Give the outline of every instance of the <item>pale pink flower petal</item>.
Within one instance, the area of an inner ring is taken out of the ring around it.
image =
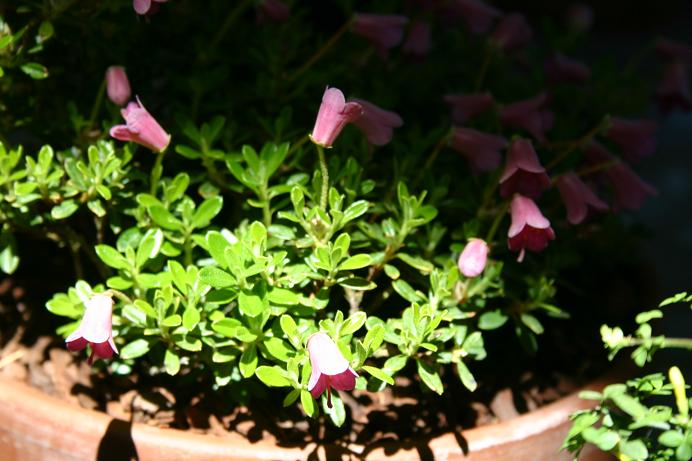
[[[349,101],[359,104],[362,108],[362,115],[354,120],[353,124],[361,130],[366,136],[370,144],[377,146],[381,146],[390,142],[393,136],[393,129],[403,125],[403,121],[401,117],[394,112],[385,110],[365,100],[353,98]]]
[[[545,132],[552,128],[554,121],[554,115],[546,108],[548,103],[548,95],[545,93],[540,93],[535,97],[510,104],[501,108],[499,113],[501,123],[506,126],[522,128],[530,133],[540,142],[546,142]]]
[[[144,146],[155,152],[160,152],[166,149],[170,142],[170,137],[144,107],[137,98],[137,102],[130,102],[127,107],[121,110],[121,113],[126,122],[126,125],[117,125],[111,128],[110,133],[111,137],[123,141],[132,141]]]
[[[131,89],[129,81],[123,66],[110,66],[107,70],[105,75],[106,81],[106,87],[108,98],[114,103],[122,107],[131,98]]]
[[[500,136],[485,133],[469,128],[463,128],[455,127],[452,133],[452,137],[449,145],[467,158],[471,164],[473,170],[479,172],[486,172],[495,170],[499,166],[501,159],[500,150],[506,148],[508,144],[506,139]]]
[[[403,40],[404,34],[404,27],[408,21],[407,16],[397,15],[369,14],[357,13],[354,18],[352,29],[354,33],[363,37],[371,42],[381,56],[386,56],[387,51],[399,44]]]
[[[550,179],[545,169],[541,164],[530,140],[518,138],[509,147],[505,169],[500,179],[500,194],[504,197],[508,197],[515,193],[519,193],[534,199],[541,195],[543,191],[549,188],[551,183]]]
[[[576,225],[584,221],[587,217],[589,206],[594,209],[600,211],[604,211],[608,209],[608,205],[603,201],[597,197],[595,193],[583,182],[575,172],[572,171],[560,176],[556,182],[557,187],[567,210],[567,219],[571,224]]]
[[[626,159],[632,162],[636,162],[654,153],[656,148],[656,139],[655,134],[658,128],[657,123],[649,120],[630,120],[617,117],[611,118],[611,126],[605,135],[621,148]]]
[[[547,246],[550,240],[555,239],[555,234],[548,219],[544,217],[537,206],[534,201],[519,194],[515,194],[511,203],[510,209],[511,213],[511,223],[508,234],[508,246],[511,251],[519,251],[518,261],[522,262],[525,250],[536,252],[544,250]]]
[[[444,96],[443,100],[452,107],[452,119],[455,124],[459,125],[463,125],[470,119],[492,108],[494,101],[491,93],[474,93],[472,94],[449,94]]]
[[[85,311],[79,326],[75,331],[66,338],[66,343],[68,350],[75,351],[83,350],[88,343],[91,347],[91,353],[87,363],[93,364],[94,357],[106,359],[111,358],[113,354],[118,352],[113,340],[112,329],[112,312],[113,302],[111,297],[103,294],[96,294],[85,305]]]
[[[310,137],[314,143],[327,148],[331,147],[333,143],[347,123],[353,122],[363,115],[364,108],[357,102],[346,102],[343,94],[339,89],[327,87],[324,93],[313,130]]]
[[[331,409],[331,388],[338,390],[352,390],[355,386],[355,378],[359,376],[349,365],[349,363],[340,352],[335,342],[325,333],[319,332],[313,334],[308,338],[307,345],[312,370],[308,386],[308,390],[314,398],[318,398],[326,389],[328,397],[327,404]]]
[[[484,270],[487,262],[487,258],[489,251],[489,247],[484,240],[476,238],[472,238],[461,253],[458,260],[458,267],[461,273],[465,276],[471,278],[479,276]]]

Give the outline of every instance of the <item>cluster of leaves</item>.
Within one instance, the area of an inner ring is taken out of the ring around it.
[[[668,460],[685,461],[692,458],[692,420],[688,411],[692,405],[692,398],[687,397],[685,380],[679,368],[673,367],[669,370],[667,383],[663,373],[652,374],[630,380],[623,384],[611,384],[601,392],[585,391],[580,394],[582,398],[598,401],[597,407],[577,412],[572,415],[573,424],[562,447],[578,454],[586,443],[594,444],[600,449],[614,454],[621,460]],[[652,337],[650,319],[662,317],[662,312],[657,309],[639,314],[636,319],[639,326],[634,336],[625,336],[619,327],[611,328],[604,325],[602,332],[605,345],[611,352],[611,359],[619,350],[629,347],[636,347],[631,357],[639,367],[649,362],[657,349],[675,347],[692,348],[692,340],[684,338],[667,338],[663,336]],[[684,292],[663,301],[660,306],[682,302],[691,303],[692,297]],[[666,404],[660,402],[662,398],[670,398],[674,396],[674,403]]]

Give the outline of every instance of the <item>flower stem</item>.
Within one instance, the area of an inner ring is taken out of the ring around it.
[[[156,192],[159,181],[162,175],[162,163],[165,152],[165,151],[158,152],[155,161],[154,166],[152,167],[150,179],[150,191],[151,195],[156,196]]]
[[[480,91],[486,76],[491,63],[494,56],[494,52],[495,48],[492,44],[488,43],[485,48],[484,57],[478,74],[475,82],[474,91],[476,92]]]
[[[316,52],[297,70],[287,79],[290,81],[294,80],[313,66],[323,55],[327,53],[350,28],[353,19],[349,19],[324,43],[320,49]]]
[[[619,162],[617,159],[612,161],[603,162],[587,168],[581,170],[577,172],[577,175],[581,177],[597,172],[608,169],[618,164]]]
[[[97,92],[90,114],[90,116],[87,125],[87,129],[91,129],[93,125],[101,105],[105,92],[106,86],[106,82],[105,78],[102,80]]]
[[[215,49],[223,38],[233,25],[236,19],[246,8],[252,4],[253,0],[244,0],[237,3],[235,7],[230,11],[225,20],[210,43],[207,49]]]
[[[500,223],[504,217],[508,209],[510,204],[510,200],[506,200],[501,206],[498,212],[495,217],[490,229],[487,234],[485,240],[489,245],[492,244],[492,240],[497,231]]]
[[[426,160],[424,165],[413,183],[415,187],[420,183],[426,171],[427,171],[431,168],[443,147],[446,146],[451,136],[451,129],[438,141],[433,150]]]
[[[329,189],[329,175],[328,168],[325,156],[323,147],[315,143],[318,152],[320,167],[321,168],[322,184],[320,198],[320,208],[322,211],[326,211]]]
[[[547,171],[552,169],[568,157],[574,150],[583,146],[592,141],[594,137],[602,131],[610,122],[610,116],[605,116],[599,123],[579,138],[575,140],[569,141],[564,144],[565,149],[556,157],[551,160],[546,166]],[[557,147],[557,145],[553,145],[552,147]]]

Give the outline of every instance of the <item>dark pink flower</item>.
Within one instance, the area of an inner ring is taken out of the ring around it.
[[[88,360],[89,365],[93,364],[94,358],[108,359],[112,357],[114,353],[119,353],[115,344],[114,345],[112,330],[112,312],[113,302],[110,296],[103,294],[96,294],[85,305],[85,311],[79,326],[75,331],[66,338],[66,342],[67,348],[71,351],[82,351],[88,344],[91,348],[91,352]]]
[[[123,66],[110,66],[107,70],[105,75],[106,81],[106,89],[108,97],[112,102],[122,107],[131,98],[131,90],[129,81]]]
[[[494,102],[492,95],[487,93],[461,94],[449,94],[444,96],[444,101],[452,107],[452,119],[455,124],[459,125],[463,125],[471,118],[479,114],[488,110],[493,106]]]
[[[262,0],[257,6],[258,21],[261,23],[270,22],[286,22],[290,17],[290,7],[280,0]]]
[[[366,136],[370,144],[380,146],[387,144],[391,141],[393,134],[393,129],[403,125],[403,121],[399,115],[394,112],[385,110],[367,101],[356,98],[349,100],[362,106],[362,115],[354,120],[353,124],[361,130]]]
[[[126,123],[125,125],[117,125],[111,128],[110,132],[110,136],[121,141],[131,141],[144,146],[155,152],[161,152],[165,150],[169,144],[171,137],[147,111],[137,98],[137,102],[130,102],[127,107],[120,111]]]
[[[512,200],[510,209],[511,215],[511,223],[508,234],[508,246],[511,251],[520,251],[517,261],[522,262],[526,249],[535,252],[540,252],[546,248],[550,240],[555,239],[555,234],[548,219],[544,217],[534,201],[519,194],[515,194]]]
[[[545,169],[541,164],[530,140],[524,139],[516,139],[510,146],[508,151],[506,165],[500,180],[500,194],[504,197],[508,197],[515,193],[519,193],[534,199],[541,195],[543,191],[549,188],[551,183],[550,179]]]
[[[531,29],[523,14],[517,13],[512,13],[505,16],[497,26],[492,34],[491,39],[494,44],[505,52],[511,52],[522,48],[530,42],[533,34]]]
[[[483,271],[486,265],[489,248],[487,244],[484,240],[476,238],[471,238],[460,255],[458,261],[458,267],[460,272],[465,276],[469,278],[473,278],[479,276]]]
[[[484,172],[493,171],[499,166],[501,159],[500,150],[506,148],[508,143],[506,139],[497,135],[487,134],[474,129],[455,127],[452,133],[452,137],[450,141],[450,146],[454,149],[458,151],[468,159],[474,171]]]
[[[490,6],[480,0],[455,0],[448,5],[452,10],[458,12],[463,18],[470,32],[477,35],[487,33],[495,21],[502,15],[501,11]]]
[[[658,54],[665,58],[676,60],[680,60],[687,64],[692,60],[692,47],[685,43],[663,38],[657,40],[655,47]]]
[[[585,83],[590,79],[591,73],[589,68],[584,64],[576,60],[567,57],[559,53],[556,53],[545,61],[544,68],[549,82],[555,84],[564,82],[573,83]]]
[[[573,3],[568,9],[566,13],[566,21],[568,28],[580,32],[586,32],[592,27],[594,18],[593,10],[589,5],[582,3]]]
[[[358,12],[355,16],[352,28],[354,33],[363,37],[371,42],[381,56],[386,56],[388,50],[399,44],[402,40],[404,36],[404,26],[408,23],[408,18],[402,15],[363,14]]]
[[[582,222],[587,216],[589,206],[594,209],[600,211],[605,211],[609,208],[607,204],[596,196],[596,195],[579,177],[575,172],[571,171],[557,178],[556,184],[567,211],[567,218],[569,223],[576,225]]]
[[[614,210],[628,209],[632,210],[640,208],[648,195],[656,196],[658,193],[657,189],[642,180],[628,165],[621,162],[608,169],[606,173],[611,182],[614,192]]]
[[[684,111],[689,111],[692,107],[692,97],[690,93],[688,67],[682,60],[673,60],[665,68],[662,79],[657,89],[656,93],[661,111],[667,113],[679,108]]]
[[[307,347],[309,354],[312,372],[308,384],[308,390],[316,400],[326,389],[328,407],[332,408],[331,397],[331,389],[348,391],[355,389],[355,381],[358,375],[350,366],[348,361],[344,357],[333,340],[326,333],[318,332],[310,336],[307,342]]]
[[[425,57],[428,53],[431,47],[431,31],[428,23],[421,21],[417,21],[410,27],[409,34],[402,48],[406,54],[419,58]]]
[[[550,130],[554,123],[554,114],[547,108],[548,96],[546,93],[541,93],[532,98],[507,105],[500,109],[499,113],[501,122],[503,125],[521,128],[527,131],[537,139],[541,143],[546,141],[545,132]]]
[[[343,93],[339,89],[327,87],[324,93],[313,130],[309,138],[316,144],[329,148],[331,146],[346,124],[354,121],[360,117],[363,113],[363,108],[359,103],[353,102],[346,103]]]
[[[159,3],[164,3],[169,0],[133,0],[133,7],[137,14],[142,15],[149,15],[153,14],[158,11]]]
[[[621,148],[626,159],[630,161],[635,162],[654,153],[656,146],[655,132],[657,131],[658,126],[655,122],[648,120],[629,120],[616,117],[612,117],[610,127],[605,135]]]

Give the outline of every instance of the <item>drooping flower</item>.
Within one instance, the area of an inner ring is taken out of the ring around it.
[[[404,36],[404,27],[408,21],[407,16],[399,15],[367,14],[357,13],[354,18],[352,29],[354,33],[363,37],[370,41],[382,57],[386,56],[388,50],[399,44],[402,40]]]
[[[550,187],[551,181],[544,168],[541,164],[530,140],[520,138],[513,141],[508,150],[506,165],[500,180],[500,194],[504,197],[508,197],[515,193],[518,193],[534,199],[540,196],[542,192]]]
[[[161,152],[165,150],[169,144],[171,137],[145,108],[138,97],[136,102],[130,102],[126,107],[120,111],[126,123],[125,125],[117,125],[111,128],[110,132],[110,136],[121,141],[131,141],[144,146],[155,152]]]
[[[620,162],[608,169],[606,173],[612,184],[614,193],[614,208],[616,211],[622,209],[628,209],[633,210],[641,207],[647,196],[651,195],[654,196],[658,194],[657,189],[644,181],[626,164]]]
[[[657,89],[656,93],[661,111],[667,113],[679,108],[684,111],[689,111],[692,107],[692,97],[690,93],[688,66],[682,60],[672,60],[665,68],[662,79]]]
[[[459,94],[449,94],[444,96],[443,100],[452,107],[452,119],[455,124],[462,125],[466,123],[469,119],[490,109],[494,103],[493,97],[490,93]]]
[[[468,159],[474,171],[483,172],[493,171],[499,166],[501,159],[500,150],[506,148],[508,144],[506,139],[500,136],[484,133],[474,129],[468,128],[454,127],[450,141],[450,145],[453,149],[458,151]]]
[[[259,23],[272,22],[284,22],[290,18],[290,7],[285,3],[280,0],[262,0],[257,6],[257,14]]]
[[[402,48],[405,53],[416,58],[422,58],[427,55],[431,47],[431,31],[428,23],[421,21],[416,21],[410,28],[408,37],[404,43]]]
[[[511,213],[511,223],[508,234],[508,246],[511,251],[519,251],[518,261],[522,263],[526,249],[535,252],[539,252],[545,249],[550,241],[555,239],[555,234],[553,230],[550,226],[550,221],[542,215],[540,210],[533,200],[519,194],[515,194],[511,203],[510,211]]]
[[[532,37],[533,33],[531,28],[526,20],[525,16],[519,13],[512,13],[505,16],[496,27],[491,37],[491,41],[499,48],[506,52],[511,52],[521,49],[529,43]]]
[[[612,117],[610,127],[605,135],[621,148],[626,159],[629,161],[635,162],[654,153],[656,146],[655,132],[657,131],[658,126],[655,122],[648,120],[629,120],[616,117]]]
[[[128,102],[131,96],[131,89],[129,81],[123,66],[110,66],[106,71],[105,77],[106,79],[106,89],[108,97],[112,102],[120,106],[122,106]]]
[[[471,238],[460,255],[458,261],[458,267],[460,272],[465,276],[471,278],[479,276],[485,268],[489,251],[489,247],[484,240],[476,238]]]
[[[112,357],[114,353],[119,353],[113,340],[112,327],[112,313],[113,301],[110,296],[103,294],[95,294],[85,305],[85,311],[79,326],[75,331],[66,338],[66,342],[67,348],[71,351],[82,351],[88,344],[91,348],[91,352],[87,363],[91,365],[95,358],[108,359]]]
[[[585,83],[590,79],[591,73],[589,68],[584,64],[576,60],[567,57],[559,53],[556,53],[545,61],[544,68],[549,82],[555,84],[564,82],[571,83]]]
[[[308,384],[308,390],[316,400],[326,389],[327,393],[327,404],[330,409],[332,407],[331,398],[331,389],[348,391],[354,389],[355,385],[355,381],[358,375],[350,366],[348,361],[344,357],[333,340],[326,333],[318,332],[309,337],[307,343],[307,347],[309,354],[312,371]]]
[[[343,94],[339,89],[327,87],[324,93],[313,130],[309,138],[316,144],[329,148],[347,123],[353,122],[363,114],[363,106],[356,102],[346,102]]]
[[[546,93],[541,93],[534,97],[526,100],[519,101],[505,106],[499,110],[500,120],[503,125],[521,128],[527,131],[541,143],[546,141],[545,133],[551,129],[554,123],[554,114],[547,108],[548,96]]]
[[[149,15],[153,14],[157,12],[159,8],[159,3],[164,3],[169,0],[133,0],[133,7],[137,14],[142,15]]]
[[[459,12],[471,33],[477,35],[487,33],[496,19],[502,15],[501,11],[488,5],[480,0],[454,0],[449,7]]]
[[[587,216],[589,206],[594,209],[600,211],[604,211],[609,208],[607,204],[596,196],[596,195],[579,177],[575,172],[571,171],[557,178],[556,184],[567,211],[567,218],[569,223],[576,225],[582,222]]]
[[[586,32],[592,27],[594,19],[593,9],[588,5],[584,3],[573,3],[568,9],[566,13],[566,21],[568,28],[578,32]]]
[[[362,108],[362,115],[354,120],[352,123],[364,133],[370,144],[380,146],[387,144],[391,141],[393,134],[393,129],[403,125],[403,121],[401,117],[394,112],[385,110],[367,101],[359,99],[351,99],[350,101],[359,104]]]

